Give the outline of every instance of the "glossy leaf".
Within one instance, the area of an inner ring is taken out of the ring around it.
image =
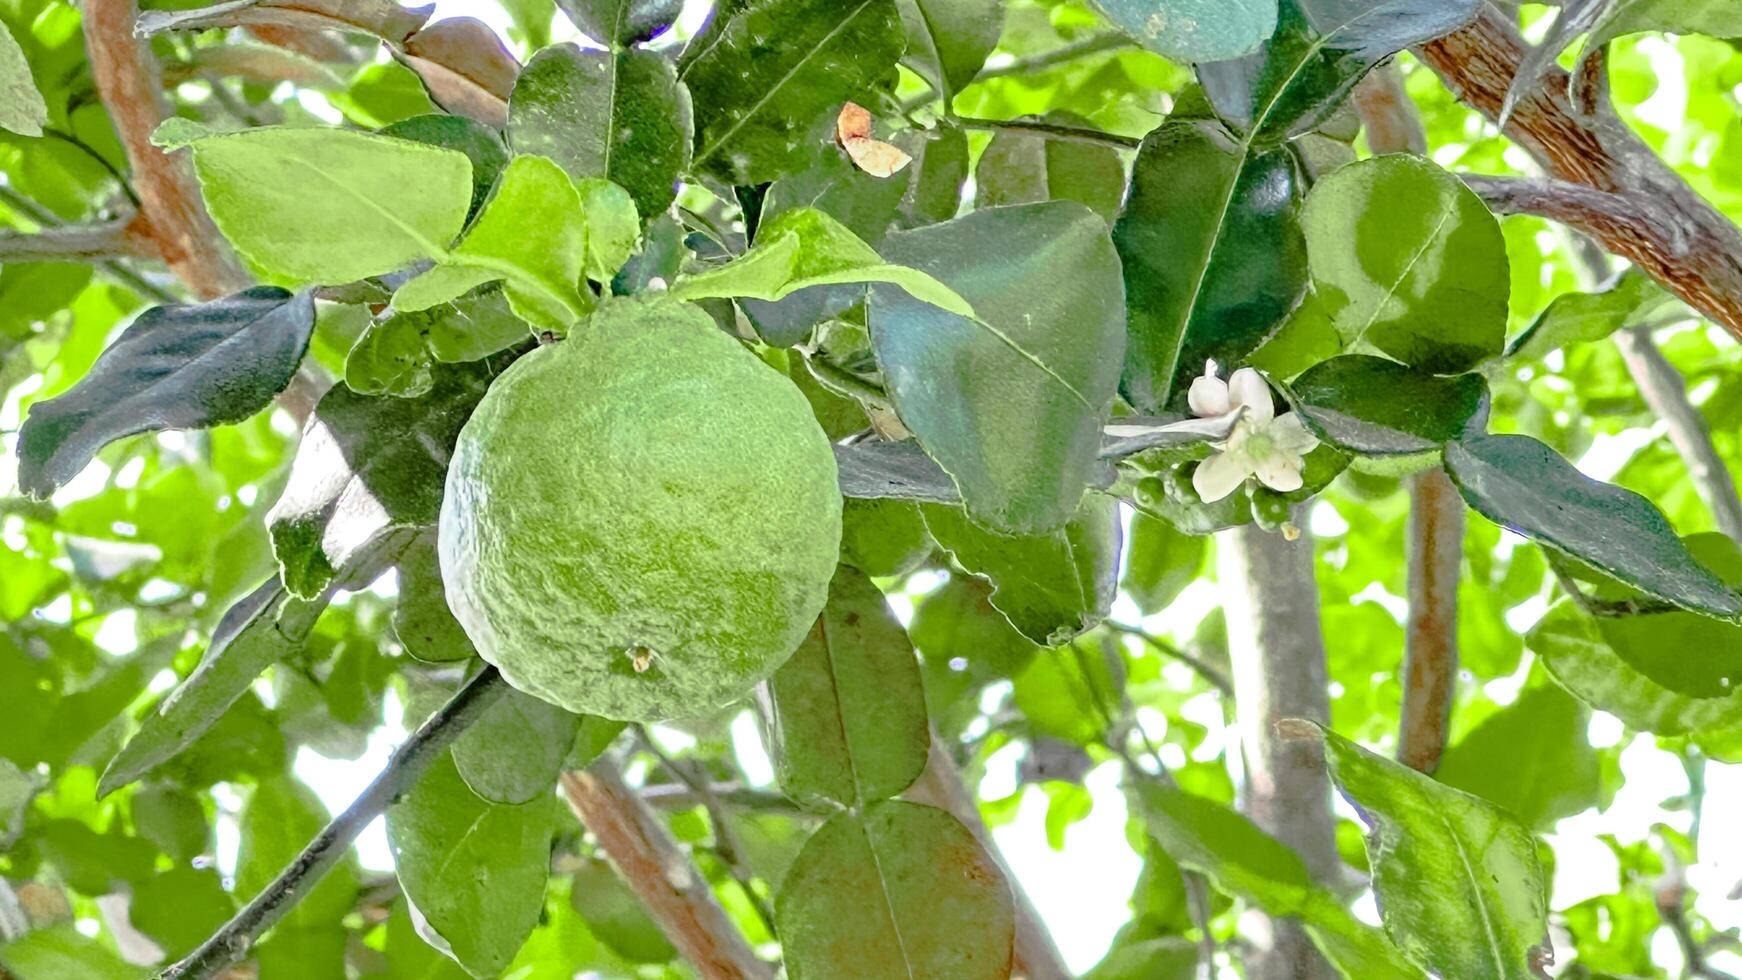
[[[832,581],[827,606],[810,634],[770,681],[774,749],[782,790],[800,803],[829,812],[841,807],[852,808],[897,795],[924,771],[931,741],[919,666],[904,629],[894,617],[881,591],[860,571],[842,565]]]
[[[478,978],[499,976],[537,924],[543,908],[551,839],[555,824],[554,797],[514,806],[491,803],[476,796],[465,784],[450,755],[445,754],[433,762],[409,792],[387,810],[387,832],[400,884],[418,914],[419,933]]]
[[[946,107],[952,106],[953,95],[971,82],[997,44],[1005,19],[1005,0],[897,0],[908,41],[907,61],[930,82]]]
[[[1083,203],[1110,221],[1118,215],[1125,195],[1125,167],[1117,150],[1109,146],[1055,139],[1032,133],[1009,129],[997,132],[980,157],[975,171],[976,189],[975,205],[979,208],[1057,200],[1070,200]],[[1089,121],[1070,113],[1055,112],[1045,117],[1034,117],[1034,121],[1092,127]]]
[[[1198,65],[1198,77],[1219,115],[1259,142],[1274,142],[1312,130],[1326,120],[1372,67],[1401,50],[1453,31],[1474,17],[1479,0],[1280,0],[1274,32],[1258,51],[1241,58]]]
[[[1202,374],[1207,360],[1216,359],[1227,371],[1242,363],[1297,303],[1307,283],[1307,256],[1299,223],[1296,164],[1284,150],[1253,154],[1212,120],[1169,121],[1146,137],[1137,157],[1130,193],[1113,232],[1126,280],[1129,334],[1121,389],[1127,400],[1142,411],[1182,410],[1191,379]]]
[[[592,295],[578,289],[586,257],[588,229],[579,194],[567,174],[550,159],[523,154],[514,158],[503,172],[495,190],[461,242],[450,252],[444,252],[435,266],[401,285],[392,298],[395,310],[414,312],[452,301],[483,284],[504,279],[504,291],[515,312],[535,326],[556,331],[569,328],[592,307]]]
[[[1629,666],[1676,693],[1701,699],[1723,699],[1742,689],[1742,626],[1689,613],[1675,611],[1599,617],[1598,629],[1611,648]],[[1742,586],[1742,553],[1731,539],[1715,532],[1683,539],[1690,552],[1701,565],[1715,573],[1731,590]]]
[[[1672,298],[1646,274],[1631,265],[1598,291],[1587,293],[1569,293],[1556,297],[1531,324],[1527,329],[1510,343],[1507,350],[1507,357],[1540,358],[1553,351],[1577,344],[1602,340],[1619,330],[1637,323],[1652,310]]]
[[[286,588],[305,599],[322,593],[338,568],[397,528],[432,526],[437,519],[448,460],[457,436],[501,364],[478,362],[469,365],[435,367],[432,390],[418,398],[368,397],[338,385],[323,398],[307,424],[284,491],[266,517]]]
[[[1435,374],[1465,371],[1502,352],[1510,282],[1505,243],[1496,220],[1480,199],[1460,181],[1426,160],[1401,154],[1368,159],[1337,170],[1315,184],[1302,213],[1316,295],[1346,345],[1357,352],[1376,351]]]
[[[1631,728],[1669,736],[1742,727],[1742,689],[1720,697],[1693,697],[1657,681],[1619,656],[1604,639],[1596,621],[1568,598],[1556,603],[1529,633],[1526,643],[1541,659],[1553,677],[1586,704],[1615,715]],[[1674,652],[1687,653],[1685,647]]]
[[[912,500],[959,504],[961,496],[950,476],[915,443],[907,442],[868,442],[834,446],[843,495],[850,498]]]
[[[1233,58],[1253,51],[1270,36],[1277,22],[1277,0],[1234,0],[1225,3],[1214,0],[1091,0],[1106,17],[1140,44],[1171,60],[1182,62],[1205,62]]]
[[[706,31],[691,44],[680,65],[680,76],[694,96],[697,131],[693,166],[735,185],[755,185],[797,170],[807,153],[804,138],[817,120],[833,114],[846,101],[862,101],[869,86],[894,68],[905,44],[895,0],[771,0],[751,5],[733,5],[720,10]]]
[[[952,221],[890,235],[882,249],[889,260],[934,275],[970,302],[980,319],[971,320],[877,286],[870,305],[872,343],[898,413],[961,490],[969,515],[989,527],[1011,532],[1039,532],[1062,526],[1076,511],[1084,488],[1094,479],[1100,436],[1113,397],[1124,334],[1124,299],[1117,258],[1104,222],[1090,210],[1068,201],[983,210]]]
[[[22,50],[8,28],[0,23],[0,128],[28,137],[36,137],[42,135],[42,127],[48,123],[47,107],[33,80],[29,64]]]
[[[479,797],[494,804],[525,804],[550,793],[574,742],[581,717],[535,697],[510,689],[494,701],[455,741],[450,752],[462,781]]]
[[[943,124],[926,139],[912,142],[909,151],[915,159],[908,169],[911,177],[900,207],[901,222],[904,227],[916,227],[946,221],[957,216],[969,167],[969,148],[965,130]]]
[[[64,395],[33,405],[18,437],[20,487],[41,498],[73,478],[107,443],[138,433],[168,429],[195,429],[242,421],[269,406],[273,397],[288,387],[309,344],[315,321],[314,301],[309,293],[293,294],[274,287],[258,287],[206,304],[157,306],[140,315],[100,357],[78,385]]]
[[[1116,595],[1121,538],[1117,505],[1111,497],[1095,493],[1084,498],[1074,518],[1058,529],[1042,534],[1007,536],[974,524],[960,509],[931,505],[921,508],[933,537],[963,568],[990,581],[994,587],[990,602],[1025,636],[1042,646],[1058,646],[1099,624],[1107,616]]]
[[[1438,450],[1443,443],[1459,438],[1473,421],[1485,416],[1489,391],[1481,375],[1434,376],[1389,360],[1366,355],[1347,355],[1324,361],[1299,376],[1288,386],[1291,402],[1314,432],[1333,446],[1361,455],[1400,455]]]
[[[558,5],[579,30],[600,44],[611,47],[622,47],[646,41],[669,28],[682,11],[683,0],[558,0]]]
[[[660,55],[643,51],[593,52],[565,44],[545,48],[532,58],[522,72],[509,102],[508,139],[517,152],[543,155],[556,161],[573,179],[606,178],[628,189],[644,219],[665,212],[674,199],[676,183],[689,164],[694,133],[690,92],[677,78],[671,63]],[[645,6],[644,0],[622,0],[628,11]]]
[[[220,230],[253,264],[298,282],[343,283],[391,272],[415,261],[439,256],[461,230],[471,201],[472,165],[464,153],[406,140],[332,129],[272,128],[201,138],[192,142],[194,162],[207,206]]]
[[[1445,466],[1468,504],[1489,519],[1589,565],[1640,591],[1688,610],[1725,618],[1742,617],[1742,598],[1696,560],[1652,502],[1626,489],[1588,479],[1548,446],[1528,436],[1468,436],[1445,447]]]
[[[785,876],[776,898],[776,915],[789,974],[795,980],[852,976],[870,980],[949,977],[953,980],[1003,980],[1012,970],[1014,922],[1011,896],[999,868],[966,828],[943,810],[903,801],[884,801],[870,804],[862,815],[843,813],[832,818],[814,833]]]
[[[1558,820],[1599,804],[1601,785],[1598,756],[1585,738],[1590,714],[1578,701],[1555,685],[1539,685],[1526,689],[1513,703],[1488,716],[1447,750],[1434,776],[1441,783],[1481,797],[1516,816],[1528,826],[1546,829]]]
[[[1332,732],[1324,732],[1326,758],[1334,781],[1368,826],[1367,851],[1373,870],[1373,885],[1387,932],[1408,957],[1439,976],[1529,980],[1547,937],[1546,883],[1537,856],[1537,843],[1526,828],[1499,808],[1368,751]]]

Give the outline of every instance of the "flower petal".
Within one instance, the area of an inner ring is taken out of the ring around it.
[[[1193,474],[1193,485],[1199,496],[1206,503],[1216,502],[1233,493],[1252,472],[1243,456],[1232,453],[1221,453],[1212,456],[1200,463]]]
[[[1188,404],[1193,413],[1200,417],[1216,417],[1229,413],[1235,407],[1230,399],[1228,384],[1210,372],[1193,380],[1188,393]]]
[[[1304,455],[1318,448],[1320,440],[1305,425],[1298,414],[1291,412],[1277,417],[1267,431],[1276,447],[1298,455]]]
[[[1247,408],[1247,419],[1255,425],[1263,425],[1271,421],[1274,416],[1274,405],[1268,384],[1256,370],[1249,368],[1242,368],[1234,372],[1229,382],[1230,394],[1234,405]]]
[[[1290,492],[1300,489],[1303,485],[1302,467],[1304,463],[1298,455],[1278,451],[1254,461],[1255,474],[1262,483],[1270,488],[1279,492]]]

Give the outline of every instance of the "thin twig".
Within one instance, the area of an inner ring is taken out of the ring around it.
[[[659,747],[644,727],[638,724],[633,727],[636,739],[644,749],[654,756],[664,768],[692,791],[708,815],[715,838],[714,850],[757,913],[772,936],[777,934],[773,909],[753,884],[754,873],[744,858],[721,801],[714,793],[707,774],[681,760],[672,757]]]
[[[999,132],[1014,132],[1040,136],[1045,138],[1107,146],[1125,150],[1136,150],[1141,146],[1142,138],[1125,136],[1091,128],[1064,125],[1032,120],[997,120],[974,117],[959,117],[954,120],[963,128]]]
[[[1662,241],[1671,255],[1684,256],[1689,246],[1688,234],[1672,217],[1625,196],[1562,180],[1478,175],[1460,175],[1465,183],[1498,215],[1528,214],[1559,222],[1586,234],[1598,237],[1623,233],[1650,237]]]
[[[96,267],[117,283],[149,299],[162,303],[179,302],[179,296],[153,283],[118,260],[104,259],[95,262]],[[13,210],[19,212],[44,229],[58,228],[62,224],[58,216],[5,183],[0,181],[0,201]],[[130,236],[130,241],[137,246],[140,238],[135,234]],[[150,255],[156,257],[154,248]]]
[[[1225,673],[1201,658],[1139,627],[1107,619],[1103,625],[1110,630],[1135,637],[1163,655],[1179,661],[1191,669],[1225,696],[1233,697],[1233,684]]]
[[[733,808],[787,813],[800,818],[811,815],[781,793],[751,788],[737,783],[711,783],[708,788],[709,793],[722,804]],[[678,783],[643,786],[639,795],[643,801],[656,808],[679,810],[705,804],[700,795],[690,786]]]
[[[567,802],[668,939],[706,980],[773,980],[774,969],[755,955],[740,931],[730,921],[708,882],[658,819],[625,783],[610,760],[601,758],[585,771],[563,773],[559,784]]]
[[[334,818],[264,890],[196,950],[158,975],[160,980],[206,980],[242,958],[260,934],[273,925],[341,861],[364,828],[414,785],[427,766],[507,688],[496,669],[490,666],[473,677],[402,744],[379,775],[347,809]]]
[[[1107,32],[1090,36],[1053,49],[1013,60],[1005,64],[983,68],[975,77],[976,82],[993,79],[1031,74],[1096,54],[1134,47],[1136,42],[1123,32]]]
[[[121,258],[140,258],[153,256],[150,244],[134,233],[135,229],[129,221],[111,221],[98,224],[52,227],[30,234],[0,233],[0,262],[78,262],[99,264]]]

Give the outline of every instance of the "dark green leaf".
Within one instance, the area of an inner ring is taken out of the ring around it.
[[[915,227],[951,220],[959,211],[969,166],[969,148],[966,133],[961,128],[944,124],[925,139],[914,141],[909,147],[914,160],[908,169],[911,175],[900,209],[902,226]]]
[[[1633,492],[1587,478],[1552,449],[1531,437],[1472,435],[1445,447],[1445,467],[1470,506],[1487,518],[1595,568],[1629,586],[1691,611],[1727,618],[1742,616],[1742,599],[1694,558],[1653,503]]]
[[[1457,439],[1486,409],[1489,389],[1480,375],[1470,374],[1446,377],[1431,375],[1387,359],[1364,355],[1347,355],[1326,360],[1302,374],[1288,386],[1293,405],[1317,435],[1336,447],[1362,455],[1403,455],[1437,450],[1443,443]]]
[[[1296,164],[1285,150],[1253,154],[1212,120],[1169,121],[1146,137],[1137,157],[1129,196],[1114,232],[1128,287],[1129,338],[1121,387],[1126,399],[1143,411],[1182,410],[1191,379],[1204,373],[1206,359],[1216,359],[1226,370],[1243,362],[1294,306],[1307,285],[1307,257],[1299,223]]]
[[[1438,976],[1527,980],[1538,975],[1533,968],[1548,940],[1546,886],[1535,841],[1528,829],[1497,807],[1374,754],[1331,732],[1323,733],[1331,777],[1368,825],[1367,851],[1373,870],[1373,885],[1387,932],[1406,955]]]
[[[1742,690],[1742,626],[1688,613],[1676,611],[1600,617],[1597,628],[1614,652],[1633,669],[1678,694],[1697,699],[1727,699]],[[1742,553],[1735,542],[1722,534],[1708,533],[1683,539],[1692,556],[1734,590],[1742,584]]]
[[[419,535],[400,557],[398,601],[392,619],[393,630],[406,652],[416,659],[431,663],[442,663],[469,660],[477,654],[474,646],[448,606],[438,563],[434,533]]]
[[[573,745],[581,717],[540,699],[511,689],[495,700],[460,736],[452,746],[453,761],[467,787],[488,802],[514,805],[525,803],[550,793]]]
[[[1116,595],[1121,537],[1117,505],[1111,497],[1094,493],[1084,498],[1076,514],[1063,527],[1041,534],[1007,536],[975,524],[959,509],[930,504],[922,508],[927,526],[936,540],[965,569],[990,581],[995,587],[990,601],[1029,639],[1044,646],[1057,646],[1098,625],[1106,616]]]
[[[1260,50],[1246,57],[1198,65],[1198,77],[1218,113],[1261,142],[1276,141],[1316,128],[1332,114],[1369,69],[1396,52],[1455,30],[1474,17],[1478,0],[1281,0],[1274,32]]]
[[[1521,335],[1511,343],[1506,352],[1508,357],[1539,358],[1555,350],[1575,344],[1601,340],[1627,326],[1637,323],[1653,309],[1669,301],[1671,297],[1648,276],[1635,267],[1629,266],[1601,289],[1590,293],[1569,293],[1556,297]]]
[[[322,399],[307,425],[284,492],[266,517],[286,587],[299,597],[320,595],[338,568],[397,528],[433,526],[438,516],[448,459],[460,431],[501,364],[488,361],[456,366],[436,365],[431,391],[417,398],[368,397],[338,385]]]
[[[677,78],[667,58],[644,51],[593,52],[565,44],[545,48],[533,57],[521,74],[510,99],[508,138],[516,152],[541,154],[555,160],[573,179],[606,178],[628,189],[643,220],[663,213],[674,200],[677,180],[689,165],[693,130],[690,92]],[[645,6],[645,0],[621,0],[625,8]]]
[[[828,603],[811,633],[770,681],[774,746],[782,788],[792,799],[828,812],[840,807],[853,808],[903,792],[926,766],[930,737],[920,670],[905,632],[890,610],[882,593],[861,571],[842,565],[831,582]]]
[[[868,441],[834,447],[838,468],[838,476],[844,497],[863,499],[894,499],[927,501],[939,503],[960,503],[961,495],[950,477],[914,441],[894,442]]]
[[[1256,49],[1276,29],[1277,1],[1269,0],[1091,0],[1109,19],[1142,45],[1172,60],[1184,63],[1213,61],[1238,57]]]
[[[28,492],[42,498],[73,477],[105,445],[124,436],[166,429],[191,429],[238,422],[262,410],[289,384],[307,347],[314,323],[314,304],[310,293],[292,294],[274,287],[258,287],[207,304],[158,306],[139,316],[105,352],[78,385],[62,396],[33,405],[19,433],[19,485]]]
[[[1589,714],[1579,702],[1558,687],[1544,684],[1526,689],[1516,701],[1486,718],[1448,750],[1434,776],[1442,783],[1486,799],[1521,819],[1528,826],[1547,829],[1554,821],[1597,805],[1600,793],[1599,761],[1586,736]]]
[[[886,259],[931,273],[966,298],[980,318],[972,321],[881,286],[873,288],[870,337],[900,418],[961,489],[970,515],[989,526],[1019,533],[1058,528],[1076,512],[1084,488],[1095,478],[1101,435],[1114,392],[1124,329],[1124,302],[1118,260],[1104,222],[1085,207],[1068,201],[983,210],[945,223],[889,235],[883,249]]]
[[[1004,24],[1005,0],[897,0],[908,41],[907,61],[931,83],[947,110],[952,104],[953,96],[972,81],[996,45]]]
[[[515,806],[490,803],[473,794],[462,779],[450,756],[445,753],[430,766],[409,793],[387,810],[387,829],[401,886],[419,913],[419,932],[477,977],[499,976],[537,924],[543,907],[554,820],[554,796]]]
[[[976,208],[1057,200],[1072,200],[1084,204],[1111,221],[1118,214],[1125,195],[1125,168],[1117,150],[1110,146],[1049,138],[1038,134],[1009,129],[997,132],[980,157],[976,169]],[[1043,117],[1023,117],[1027,120],[1093,128],[1090,121],[1070,112],[1056,111]]]
[[[899,800],[871,803],[862,816],[845,812],[829,820],[811,837],[781,883],[775,911],[789,975],[795,980],[850,976],[864,980],[910,980],[915,977],[948,977],[952,980],[1003,980],[1012,970],[1014,923],[1011,894],[997,865],[965,827],[944,811]]]
[[[820,118],[833,115],[848,100],[864,101],[864,92],[893,68],[904,47],[904,36],[895,0],[768,0],[750,6],[723,8],[684,54],[679,75],[693,93],[698,126],[693,166],[734,185],[756,185],[797,170],[811,151],[804,138]]]
[[[646,41],[669,28],[683,9],[683,0],[558,0],[558,5],[579,30],[604,46],[619,48]]]

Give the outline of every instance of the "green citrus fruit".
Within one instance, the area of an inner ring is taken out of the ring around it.
[[[513,686],[571,710],[630,722],[698,715],[739,698],[778,667],[801,642],[823,606],[839,553],[842,507],[832,449],[799,390],[716,327],[706,314],[687,303],[621,300],[610,303],[559,343],[519,359],[493,384],[460,435],[450,467],[439,529],[440,560],[449,604],[479,651]]]

